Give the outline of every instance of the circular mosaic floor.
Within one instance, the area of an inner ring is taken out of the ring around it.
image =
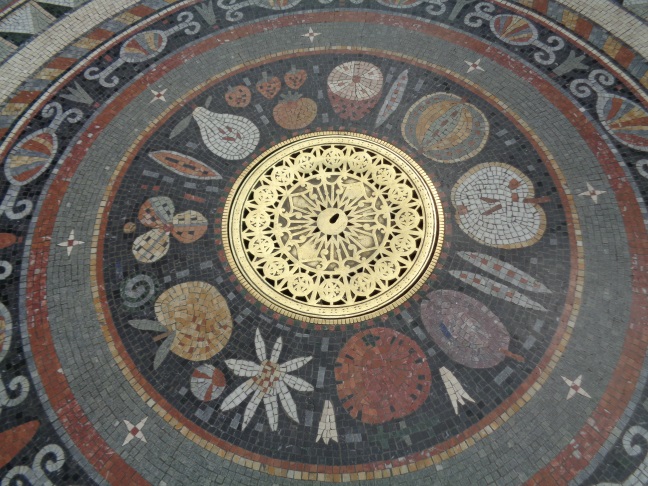
[[[647,62],[602,28],[552,2],[481,2],[466,0],[291,1],[142,3],[75,43],[85,54],[59,70],[62,77],[28,100],[4,130],[0,256],[0,481],[4,484],[285,484],[304,481],[406,484],[648,484],[648,396],[644,364],[648,340],[646,197],[648,172]]]

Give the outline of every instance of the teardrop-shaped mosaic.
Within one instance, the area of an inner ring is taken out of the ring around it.
[[[203,142],[212,153],[227,160],[239,160],[245,158],[253,152],[259,142],[260,134],[258,129],[254,123],[245,117],[228,114],[214,113],[201,107],[194,109],[193,116],[199,126]]]

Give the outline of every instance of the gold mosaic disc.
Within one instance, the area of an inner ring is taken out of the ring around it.
[[[430,179],[414,160],[396,147],[373,137],[345,132],[320,132],[287,140],[262,154],[244,171],[235,183],[226,201],[223,220],[223,241],[228,262],[241,283],[264,305],[286,316],[307,322],[323,324],[347,324],[369,319],[397,307],[423,285],[433,269],[441,250],[443,237],[443,215],[439,197]]]

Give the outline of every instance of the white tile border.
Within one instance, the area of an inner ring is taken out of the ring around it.
[[[4,63],[0,67],[0,104],[5,103],[14,92],[29,78],[52,58],[74,41],[85,34],[96,26],[114,17],[124,10],[136,4],[139,0],[93,0],[79,8],[52,25],[49,29],[34,38],[16,52]]]
[[[557,0],[557,2],[580,14],[606,30],[612,35],[636,51],[644,58],[648,60],[648,23],[635,16],[623,8],[607,0]]]

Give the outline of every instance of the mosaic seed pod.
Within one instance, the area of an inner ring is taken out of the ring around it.
[[[347,342],[338,355],[335,371],[338,395],[344,407],[352,417],[369,424],[378,424],[407,416],[419,408],[425,401],[430,391],[431,383],[431,373],[425,355],[417,344],[410,338],[396,331],[386,328],[374,328],[356,334]]]
[[[331,71],[327,81],[329,98],[333,108],[340,118],[356,121],[364,117],[379,102],[383,84],[383,75],[378,67],[370,63],[362,61],[351,61],[338,66]]]
[[[508,356],[519,361],[524,359],[508,351],[511,335],[496,315],[489,309],[478,301],[462,293],[449,290],[442,290],[428,294],[427,299],[421,303],[421,316],[424,327],[435,342],[450,359],[464,366],[472,368],[489,368],[495,366]]]
[[[206,402],[211,401],[219,397],[224,391],[226,384],[226,378],[222,371],[209,364],[204,364],[195,369],[191,377],[190,388],[193,395],[200,400]]]
[[[317,106],[316,102],[309,98],[304,98],[300,95],[296,93],[289,93],[282,96],[282,100],[277,104],[273,110],[273,116],[278,125],[289,130],[295,130],[304,128],[310,124],[315,119],[317,112]]]
[[[436,162],[452,163],[468,159],[478,154],[484,146],[487,140],[489,132],[489,125],[483,113],[473,105],[454,95],[445,93],[436,93],[422,98],[412,105],[405,116],[402,125],[402,134],[408,144]]]
[[[227,160],[240,160],[251,154],[258,144],[260,135],[257,127],[248,119],[237,115],[213,113],[204,108],[200,107],[194,110],[193,116],[199,126],[203,142],[212,153]]]
[[[162,293],[156,301],[154,309],[157,320],[130,320],[130,325],[142,331],[153,331],[161,333],[154,337],[154,341],[163,341],[156,353],[153,364],[155,369],[159,367],[170,352],[190,361],[203,361],[212,357],[222,350],[230,339],[233,326],[230,312],[226,301],[216,288],[204,282],[192,281],[174,286]]]

